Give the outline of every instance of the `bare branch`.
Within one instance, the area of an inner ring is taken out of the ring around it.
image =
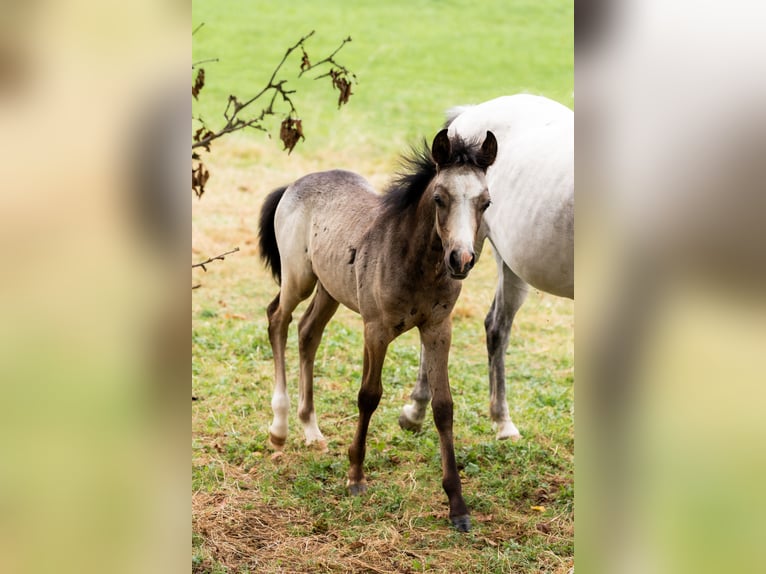
[[[211,258],[199,263],[192,264],[192,268],[200,267],[207,272],[206,265],[216,260],[224,260],[226,256],[236,252],[240,251],[240,247],[236,247],[231,250]]]
[[[336,55],[352,38],[347,37],[326,57],[312,64],[306,49],[306,42],[316,33],[313,29],[288,48],[273,70],[268,81],[263,88],[247,100],[241,101],[234,95],[230,95],[223,111],[224,125],[218,129],[210,128],[202,117],[193,118],[201,126],[193,132],[192,143],[192,189],[199,198],[203,195],[209,174],[202,161],[201,155],[197,150],[201,148],[209,152],[214,141],[230,133],[249,128],[268,132],[265,122],[267,117],[276,115],[286,109],[280,128],[280,138],[289,154],[300,139],[304,139],[300,117],[291,96],[297,92],[288,88],[286,79],[278,78],[290,56],[299,49],[302,55],[298,79],[309,71],[330,66],[330,70],[314,79],[330,76],[332,83],[332,88],[338,90],[338,108],[346,103],[352,94],[351,87],[357,78],[350,70],[335,60]],[[193,81],[192,94],[195,100],[204,86],[205,79],[204,68],[200,67]],[[262,98],[265,103],[259,112],[249,116],[245,115],[252,104]],[[195,63],[193,67],[208,61],[218,61],[216,58]]]
[[[208,150],[211,142],[229,133],[249,127],[265,130],[260,124],[266,116],[274,114],[274,106],[277,96],[281,95],[283,101],[289,105],[290,109],[288,116],[296,113],[296,108],[288,95],[295,92],[285,89],[286,80],[275,82],[277,76],[290,55],[315,34],[314,29],[302,37],[293,45],[288,48],[280,61],[273,70],[268,82],[265,87],[245,102],[239,102],[235,96],[231,95],[224,111],[224,116],[226,123],[223,128],[215,132],[209,131],[201,138],[192,142],[192,149],[203,147]],[[238,117],[239,112],[250,105],[270,91],[273,92],[269,104],[263,108],[258,116],[249,120],[243,120]]]
[[[274,69],[266,85],[258,92],[250,98],[241,103],[233,94],[229,97],[223,116],[226,122],[222,128],[216,131],[208,130],[197,139],[192,142],[192,149],[199,148],[209,149],[212,142],[229,133],[250,127],[266,131],[261,122],[267,117],[276,113],[274,107],[278,96],[289,108],[286,117],[291,117],[297,114],[297,110],[290,96],[295,90],[286,89],[287,80],[281,80],[277,81],[277,77],[290,55],[300,48],[304,54],[298,78],[310,71],[329,64],[335,67],[336,71],[333,86],[338,87],[336,76],[350,76],[356,80],[355,76],[344,66],[335,61],[335,57],[346,44],[351,41],[350,37],[343,39],[339,46],[328,56],[313,64],[309,62],[305,47],[305,42],[316,33],[312,30],[287,49],[283,56]],[[257,116],[249,119],[243,119],[239,117],[240,112],[265,95],[271,91],[271,97],[268,103]],[[329,72],[316,79],[330,75]],[[349,98],[344,96],[343,103]]]

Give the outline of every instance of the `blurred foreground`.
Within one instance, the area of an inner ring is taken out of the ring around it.
[[[4,278],[0,283],[0,379],[2,386],[0,489],[0,572],[168,572],[188,569],[189,525],[188,475],[189,199],[189,120],[190,8],[178,2],[102,2],[67,0],[5,3],[0,21],[0,174],[3,181],[0,212]]]
[[[766,344],[766,91],[763,5],[752,1],[734,3],[633,1],[614,3],[584,3],[576,29],[577,161],[577,421],[577,568],[583,572],[753,572],[766,570],[762,517],[766,510],[761,478],[766,467],[766,390],[763,361]]]

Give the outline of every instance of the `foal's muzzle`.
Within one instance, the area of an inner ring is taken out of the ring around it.
[[[452,277],[456,279],[464,279],[475,264],[475,254],[471,251],[455,249],[450,252],[447,266]]]

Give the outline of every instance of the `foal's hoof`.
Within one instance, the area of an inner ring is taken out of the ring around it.
[[[451,521],[456,530],[460,532],[469,532],[471,527],[470,523],[470,519],[469,515],[461,515],[463,516],[451,517]]]
[[[286,437],[278,437],[273,434],[269,431],[268,446],[273,450],[278,451],[282,451],[285,445],[286,441]]]
[[[348,492],[353,496],[358,496],[363,494],[367,491],[367,487],[366,483],[362,482],[352,483],[347,484]]]
[[[405,412],[402,412],[398,420],[399,425],[403,430],[415,433],[421,432],[422,428],[422,422],[418,423],[413,421],[407,416]]]

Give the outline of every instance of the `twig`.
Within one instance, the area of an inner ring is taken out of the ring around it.
[[[231,250],[211,258],[199,263],[192,264],[192,268],[200,267],[207,272],[206,265],[216,260],[224,260],[226,256],[239,251],[240,249],[239,247],[235,247],[235,248]]]
[[[343,418],[337,421],[336,424],[339,424],[344,422],[358,417],[359,416],[358,413],[356,413]]]
[[[291,53],[301,46],[310,38],[315,34],[315,30],[313,30],[305,35],[292,46],[287,49],[282,59],[273,71],[267,86],[264,88],[255,96],[242,105],[243,108],[248,105],[260,97],[260,96],[271,88],[281,87],[285,83],[284,81],[280,82],[276,85],[274,83],[276,76]]]
[[[347,73],[349,71],[343,66],[341,66],[335,62],[334,57],[346,44],[352,41],[350,36],[342,40],[341,44],[327,57],[301,70],[299,77],[303,76],[303,74],[309,71],[326,63],[330,63],[337,66]],[[314,79],[318,79],[327,75],[326,74]]]
[[[192,31],[192,36],[196,34],[205,24],[206,23],[202,22]]]
[[[379,574],[387,574],[387,572],[379,569],[370,564],[363,561],[354,557],[346,556],[347,559],[361,567],[368,570],[375,572]]]
[[[192,69],[193,69],[202,64],[210,62],[219,62],[219,58],[207,58],[209,59],[204,59],[193,63],[192,65]]]

